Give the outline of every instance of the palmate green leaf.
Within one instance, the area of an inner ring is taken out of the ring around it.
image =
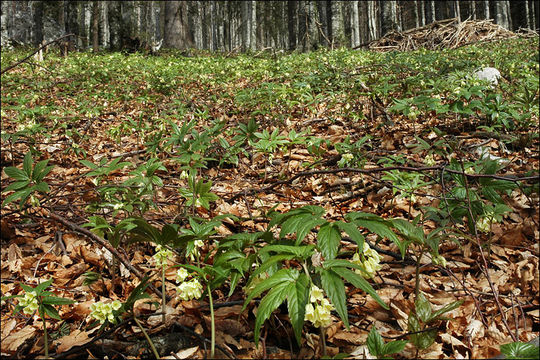
[[[256,321],[255,325],[254,334],[255,345],[258,346],[259,335],[261,326],[270,316],[273,311],[281,305],[286,298],[291,289],[295,285],[288,282],[282,282],[273,287],[269,292],[261,301],[258,308],[256,317]]]
[[[432,311],[431,305],[421,291],[415,301],[415,306],[416,314],[420,320],[424,323],[426,323],[431,319]]]
[[[346,305],[346,295],[344,282],[338,274],[332,270],[328,269],[327,271],[326,269],[321,272],[321,276],[322,286],[343,322],[348,331],[349,327],[348,315]]]
[[[293,328],[298,345],[301,346],[301,338],[304,321],[306,304],[308,303],[310,291],[309,292],[310,281],[306,274],[300,273],[296,281],[291,284],[287,296],[289,317]]]
[[[368,281],[358,274],[346,268],[342,267],[336,267],[332,270],[341,276],[346,280],[356,287],[362,290],[371,296],[385,309],[389,309],[388,305],[379,297],[375,290]]]
[[[264,280],[255,287],[248,295],[245,301],[243,306],[242,311],[244,310],[252,299],[259,295],[263,292],[271,288],[274,288],[280,284],[288,282],[295,281],[298,275],[298,271],[294,269],[281,269],[268,278]]]
[[[333,223],[327,223],[321,227],[317,235],[317,243],[320,250],[325,259],[334,259],[337,255],[341,239],[341,235],[339,229]]]
[[[358,226],[366,228],[370,231],[382,237],[385,237],[393,241],[400,249],[402,253],[402,256],[404,256],[404,250],[403,245],[395,233],[392,231],[390,222],[374,214],[359,212],[354,212],[348,214],[345,216],[346,220],[355,224]]]
[[[248,282],[248,286],[251,282],[253,278],[254,280],[257,276],[266,271],[277,263],[282,261],[294,259],[294,255],[284,254],[280,254],[271,257],[267,259],[254,271],[250,277],[250,279]]]
[[[405,347],[408,342],[407,340],[395,340],[397,341],[392,341],[384,345],[382,351],[384,355],[391,354],[400,353]]]
[[[35,182],[39,182],[55,167],[53,166],[47,166],[49,159],[38,162],[34,168],[32,175],[32,180],[33,178]]]
[[[372,326],[367,339],[366,344],[368,348],[370,354],[375,355],[373,356],[379,357],[386,354],[383,351],[384,345],[385,345],[383,340],[381,336],[377,331],[375,327],[376,326]]]
[[[6,167],[5,169],[4,167],[4,172],[10,177],[16,180],[22,181],[26,180],[30,180],[30,176],[28,175],[22,170],[15,167]]]
[[[27,288],[36,292],[36,294],[40,295],[41,293],[53,283],[54,279],[55,278],[52,278],[48,280],[41,283],[34,288],[28,287]],[[29,291],[25,288],[24,284],[20,283],[21,287],[26,291]]]

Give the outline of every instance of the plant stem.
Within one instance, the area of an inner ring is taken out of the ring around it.
[[[150,346],[151,349],[156,359],[160,359],[160,356],[155,347],[152,341],[145,330],[142,325],[134,315],[133,318],[137,325],[138,325]]]
[[[215,350],[215,328],[214,313],[213,302],[210,287],[208,283],[207,285],[209,300],[209,304],[211,316],[211,349],[210,358],[212,359],[214,358]]]
[[[417,259],[416,264],[415,283],[415,298],[417,298],[419,294],[420,282],[420,262],[424,252],[424,250],[422,249],[418,258]]]
[[[165,268],[166,267],[162,266],[162,322],[165,323],[166,317],[166,308],[165,310],[166,304],[166,295],[165,290],[166,292],[165,285]]]
[[[48,339],[47,327],[46,322],[44,311],[40,311],[40,314],[43,322],[44,334],[44,347],[45,357],[48,358],[49,358]]]
[[[321,341],[322,347],[323,357],[326,357],[327,356],[327,352],[325,334],[326,329],[323,325],[323,327],[320,327],[320,331]]]

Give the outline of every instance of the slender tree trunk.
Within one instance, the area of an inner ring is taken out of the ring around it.
[[[344,25],[342,13],[342,1],[333,1],[330,3],[331,15],[331,29],[332,33],[331,34],[332,48],[340,47],[344,45]]]
[[[426,24],[425,4],[425,2],[424,1],[420,1],[420,26],[425,26]]]
[[[33,42],[35,46],[39,46],[43,41],[43,15],[44,5],[43,1],[35,1],[34,5],[33,20]]]
[[[256,37],[257,31],[256,33],[257,27],[257,1],[253,0],[251,1],[250,14],[250,49],[252,50],[256,50],[257,48],[257,35]]]
[[[368,1],[368,11],[369,33],[369,40],[374,40],[378,38],[379,36],[379,30],[377,24],[377,2],[373,0],[372,1]]]
[[[296,6],[297,2],[293,0],[287,0],[287,16],[288,38],[288,49],[292,51],[296,48]]]
[[[476,2],[477,1],[474,0],[470,1],[470,12],[473,20],[475,20],[477,19]]]
[[[498,1],[495,3],[496,7],[496,23],[506,29],[510,29],[510,26],[508,18],[508,10],[507,1]]]
[[[490,7],[489,0],[484,0],[484,13],[485,19],[489,19],[491,18],[490,11]]]
[[[307,5],[308,6],[307,11],[308,17],[307,15],[308,24],[309,44],[309,48],[314,49],[318,48],[319,44],[320,45],[318,27],[317,29],[316,21],[318,17],[317,14],[317,10],[316,1],[310,0]]]
[[[359,1],[353,1],[352,4],[352,11],[351,13],[352,17],[351,21],[352,37],[352,48],[356,47],[360,45],[360,34],[359,13]]]
[[[306,5],[306,1],[300,0],[298,3],[298,33],[297,46],[302,52],[307,50],[307,24],[306,17],[307,19]]]
[[[92,16],[92,42],[93,52],[95,53],[99,51],[99,2],[95,0],[93,1]]]
[[[454,7],[455,17],[457,18],[458,22],[461,22],[461,16],[459,0],[455,0],[454,3]]]

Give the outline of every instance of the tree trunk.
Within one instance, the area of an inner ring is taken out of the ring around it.
[[[38,47],[43,41],[43,15],[44,5],[43,1],[35,1],[34,5],[33,20],[33,44]]]
[[[360,45],[360,34],[359,13],[359,1],[353,1],[352,4],[352,11],[351,13],[352,17],[351,21],[352,39],[352,47],[354,48]]]
[[[296,48],[296,6],[297,2],[294,0],[287,0],[287,16],[288,38],[288,49],[292,51]]]
[[[342,1],[333,1],[330,3],[331,15],[331,37],[330,39],[332,43],[332,48],[340,47],[344,45],[344,26],[342,12]]]
[[[319,39],[319,35],[316,23],[316,19],[318,18],[317,13],[316,2],[313,0],[309,0],[307,6],[308,6],[307,10],[308,30],[309,40],[308,44],[310,49],[317,49],[320,43]]]
[[[95,53],[99,51],[99,2],[95,0],[93,1],[92,16],[92,42],[93,52]]]
[[[298,33],[297,46],[302,52],[307,50],[307,22],[306,1],[300,0],[298,3]]]
[[[425,26],[426,24],[426,18],[425,7],[425,3],[424,1],[420,1],[420,26]]]
[[[65,24],[65,30],[67,34],[71,33],[76,36],[69,37],[69,51],[74,51],[78,40],[77,36],[79,33],[79,27],[77,22],[78,14],[77,8],[78,8],[77,4],[70,1],[65,2],[66,8],[67,18]]]
[[[257,38],[256,34],[257,26],[257,1],[253,0],[250,3],[250,28],[249,26],[250,32],[250,49],[252,50],[256,50],[257,48]]]
[[[484,15],[485,19],[490,19],[491,17],[490,13],[489,0],[484,0]]]
[[[377,24],[377,2],[375,1],[368,1],[368,12],[369,34],[369,40],[374,40],[378,38],[379,36],[379,30]]]
[[[432,19],[431,22],[435,22],[437,20],[436,15],[435,1],[433,0],[430,1],[431,19]]]
[[[455,17],[457,18],[458,22],[461,22],[461,16],[459,0],[455,0],[454,3],[454,7]]]
[[[397,0],[390,0],[388,1],[383,1],[382,4],[382,14],[381,12],[382,17],[381,21],[382,27],[382,34],[383,36],[393,30],[398,30],[399,32],[399,27],[397,15]]]
[[[186,49],[193,46],[193,40],[191,37],[187,27],[187,3],[183,1],[167,1],[165,4],[165,21],[164,42],[164,46],[169,48]]]
[[[327,40],[330,36],[329,23],[330,22],[329,17],[329,5],[328,1],[324,0],[319,0],[317,3],[318,7],[319,17],[320,29],[318,29],[321,33],[321,37],[323,38],[322,43],[326,46],[330,46]]]
[[[508,9],[508,1],[498,1],[495,3],[496,7],[496,23],[506,29],[510,29]]]

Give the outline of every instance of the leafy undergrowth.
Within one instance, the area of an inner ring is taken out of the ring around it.
[[[215,338],[216,357],[267,358],[386,355],[413,358],[487,358],[499,353],[500,345],[538,337],[538,155],[538,38],[469,45],[455,50],[376,53],[343,49],[291,55],[240,55],[200,53],[190,58],[171,52],[160,56],[74,53],[63,59],[49,52],[42,63],[28,62],[2,75],[2,217],[1,228],[2,354],[19,357],[37,356],[45,351],[43,324],[47,327],[49,356],[77,356],[139,357],[156,355],[181,358],[209,356]],[[498,68],[503,76],[496,87],[470,76],[475,69],[486,66]],[[23,52],[2,52],[2,69],[23,56]],[[30,289],[51,279],[53,286],[37,291]]]

